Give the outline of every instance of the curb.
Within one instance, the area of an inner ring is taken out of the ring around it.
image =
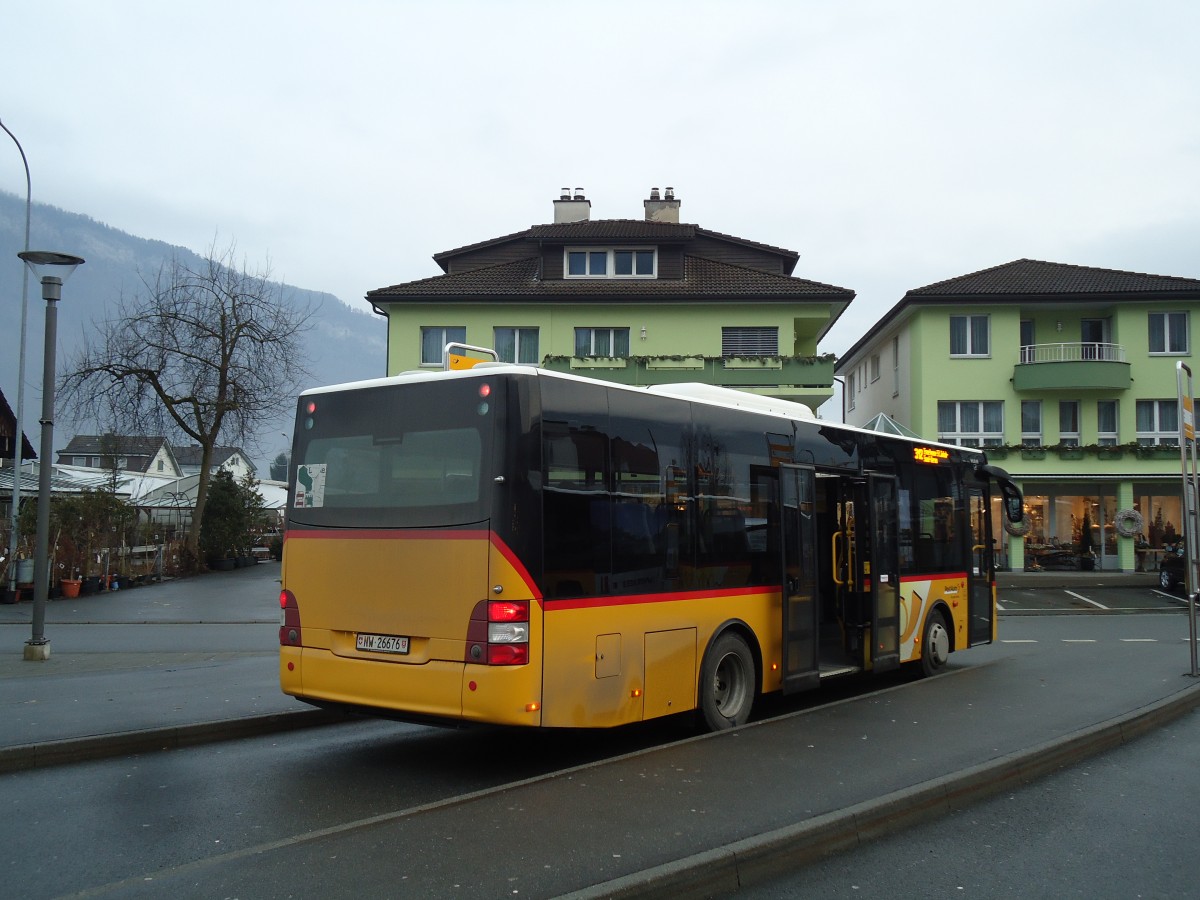
[[[346,721],[351,717],[343,713],[324,710],[302,710],[210,722],[122,732],[0,748],[0,773],[4,773],[106,758],[114,756],[175,749],[203,744],[326,725]]]
[[[957,811],[999,792],[1020,786],[1091,756],[1120,746],[1200,706],[1200,684],[1140,709],[1040,745],[843,809],[570,893],[562,896],[568,900],[665,898],[727,894],[795,870],[828,855],[850,849],[936,815]]]

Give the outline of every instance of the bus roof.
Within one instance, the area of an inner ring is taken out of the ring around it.
[[[869,430],[843,423],[821,420],[804,404],[762,396],[734,389],[693,382],[647,386],[630,386],[569,373],[550,371],[534,365],[497,362],[482,362],[470,368],[462,370],[425,369],[411,370],[392,376],[311,388],[302,392],[301,396],[449,379],[482,377],[488,375],[505,374],[562,379],[634,392],[646,392],[705,405],[756,412],[808,423],[816,423],[870,437],[946,448],[983,456],[984,449],[942,443],[925,439]]]

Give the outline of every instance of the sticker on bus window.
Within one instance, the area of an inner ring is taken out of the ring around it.
[[[315,508],[323,506],[326,478],[326,464],[298,465],[296,488],[294,504],[294,508]]]

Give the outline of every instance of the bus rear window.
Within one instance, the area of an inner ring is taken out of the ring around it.
[[[494,405],[478,402],[477,382],[458,381],[447,384],[425,383],[311,396],[302,400],[297,432],[300,437],[289,516],[296,523],[327,526],[441,526],[476,521],[486,517],[484,502]]]

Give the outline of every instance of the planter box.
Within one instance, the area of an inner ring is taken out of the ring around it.
[[[984,450],[989,460],[998,459],[1006,459],[1010,453],[1006,448],[992,447],[985,447]]]
[[[1046,453],[1045,449],[1041,448],[1023,448],[1021,451],[1021,458],[1028,460],[1038,460],[1045,459]]]
[[[570,369],[613,369],[626,368],[628,359],[611,357],[604,358],[600,357],[572,357],[570,361]]]
[[[1069,448],[1062,448],[1056,451],[1059,458],[1066,460],[1079,460],[1084,458],[1084,453],[1083,448],[1075,447]]]
[[[1107,449],[1102,449],[1097,451],[1097,458],[1101,460],[1118,460],[1123,458],[1124,450],[1119,448],[1109,448]]]
[[[645,367],[650,370],[673,369],[704,369],[704,357],[696,356],[679,359],[672,359],[651,357],[645,360]]]
[[[783,359],[773,359],[767,358],[763,359],[743,358],[726,358],[722,360],[725,369],[783,369]]]

